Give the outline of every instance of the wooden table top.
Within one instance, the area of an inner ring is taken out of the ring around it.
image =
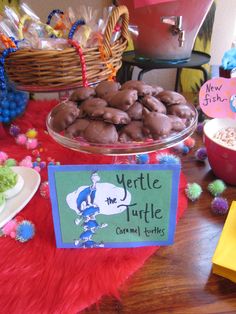
[[[202,163],[195,160],[194,153],[198,147],[203,146],[200,135],[195,135],[196,145],[188,155],[181,157],[182,163],[182,168],[188,182],[195,182],[201,185],[203,192],[199,200],[195,202],[189,202],[188,208],[178,223],[176,232],[174,245],[160,248],[134,275],[130,277],[122,287],[120,292],[121,300],[117,300],[111,297],[102,298],[99,308],[100,313],[159,313],[163,314],[168,313],[190,314],[215,313],[236,313],[236,284],[226,279],[211,273],[212,262],[211,261],[223,227],[226,216],[216,216],[211,213],[210,208],[211,202],[213,198],[207,190],[207,185],[215,179],[216,179],[209,166],[208,162]],[[228,186],[223,195],[228,200],[231,205],[231,200],[236,200],[236,187]],[[93,306],[84,312],[90,314],[98,312],[97,307]]]

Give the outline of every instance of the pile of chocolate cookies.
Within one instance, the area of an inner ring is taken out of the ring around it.
[[[51,115],[51,126],[54,131],[59,132],[63,132],[63,135],[70,138],[82,138],[90,143],[105,144],[140,142],[150,139],[156,140],[165,138],[174,133],[182,131],[187,127],[194,116],[195,112],[182,95],[173,91],[168,91],[159,86],[155,87],[146,84],[142,81],[130,80],[121,85],[117,82],[109,81],[104,81],[98,84],[95,88],[91,87],[82,87],[73,92],[69,99],[53,109]]]

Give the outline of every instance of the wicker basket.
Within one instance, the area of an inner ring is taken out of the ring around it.
[[[11,54],[6,58],[5,69],[10,80],[14,82],[19,88],[26,90],[35,90],[42,91],[71,88],[83,85],[83,81],[82,70],[79,55],[75,48],[70,48],[62,50],[44,50],[22,49]],[[117,71],[122,66],[122,54],[126,48],[129,36],[128,31],[129,14],[128,9],[124,6],[118,6],[113,10],[105,31],[102,50],[103,49],[106,58],[101,58],[101,47],[96,47],[83,49],[86,67],[86,74],[89,85],[104,80],[111,76],[113,70]],[[111,45],[110,40],[116,24],[121,17],[122,21],[121,34],[120,38]]]

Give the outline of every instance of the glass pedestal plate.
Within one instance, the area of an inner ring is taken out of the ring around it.
[[[195,107],[191,105],[191,107],[194,112],[194,116],[190,119],[187,120],[187,125],[185,129],[179,132],[173,133],[169,136],[165,138],[156,140],[148,139],[144,141],[140,142],[119,143],[111,144],[104,144],[92,143],[88,142],[81,137],[75,138],[69,138],[65,136],[63,132],[59,133],[54,131],[52,127],[52,110],[48,115],[46,120],[46,124],[49,135],[59,144],[69,149],[84,153],[97,154],[112,156],[117,163],[122,160],[122,156],[134,156],[138,154],[145,154],[162,150],[172,147],[183,141],[193,134],[198,122],[198,115],[197,111]]]

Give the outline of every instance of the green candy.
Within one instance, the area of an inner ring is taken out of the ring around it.
[[[10,168],[6,166],[0,166],[0,193],[2,193],[12,188],[16,185],[17,181],[17,174],[12,171],[11,168]]]

